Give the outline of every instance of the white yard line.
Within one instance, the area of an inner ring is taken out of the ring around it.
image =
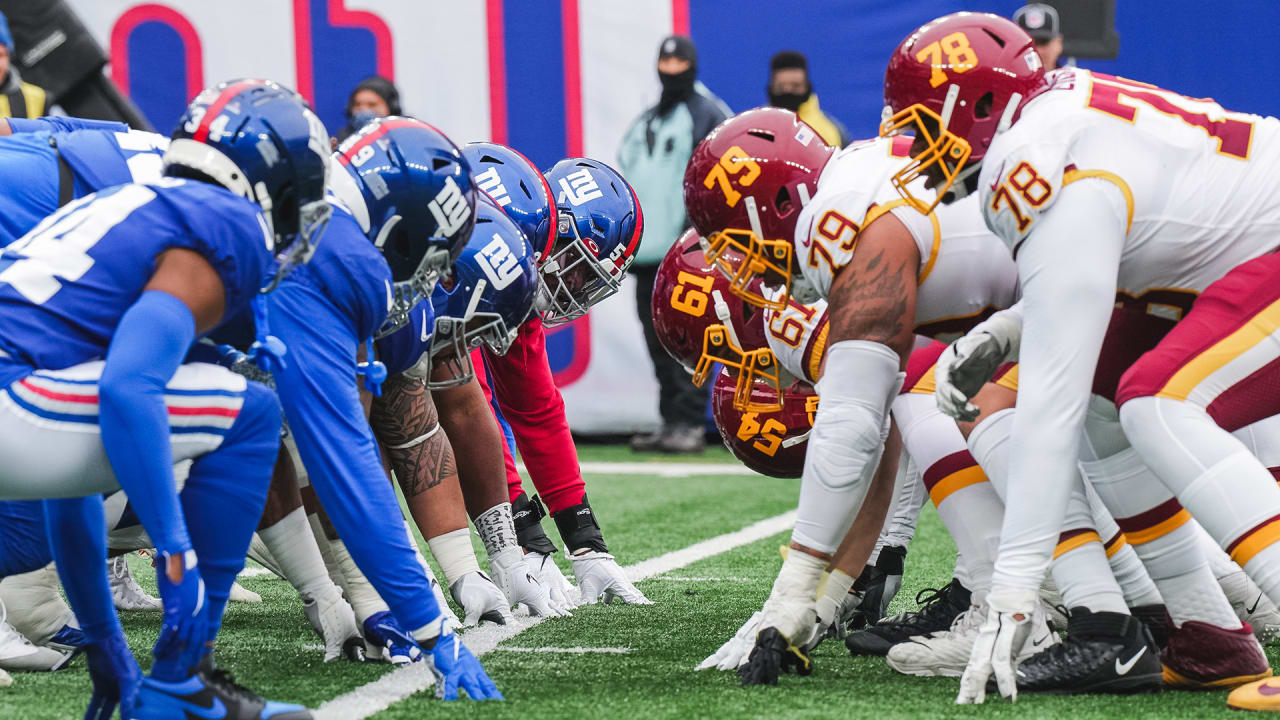
[[[362,720],[430,686],[435,679],[422,662],[387,672],[379,679],[322,704],[314,713],[317,720]],[[796,511],[790,511],[752,524],[734,532],[724,534],[625,568],[628,576],[633,582],[638,582],[774,535],[792,528]],[[488,624],[460,634],[466,645],[475,655],[484,655],[496,649],[499,644],[542,622],[544,618],[519,617],[505,625]]]
[[[629,653],[630,648],[620,647],[539,647],[535,648],[527,647],[501,646],[496,648],[494,652],[544,653],[563,654],[624,654]]]
[[[759,474],[739,463],[711,463],[627,462],[581,462],[580,467],[584,474],[619,475],[640,475],[664,477],[677,477],[718,475],[741,476],[759,476]],[[518,466],[519,472],[528,474],[522,462]]]

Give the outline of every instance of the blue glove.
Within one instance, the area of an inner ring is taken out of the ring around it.
[[[110,720],[118,704],[123,718],[132,717],[140,680],[140,670],[121,631],[117,630],[114,634],[101,642],[89,644],[83,647],[88,663],[88,668],[93,685],[93,691],[89,706],[84,716],[85,720]]]
[[[405,665],[422,660],[424,656],[421,648],[411,635],[403,629],[389,611],[382,611],[367,618],[363,624],[366,641],[384,648],[390,662],[396,665]]]
[[[163,605],[162,626],[155,647],[156,664],[153,668],[153,677],[161,666],[172,671],[177,677],[157,677],[166,682],[184,680],[205,654],[208,631],[207,615],[204,611],[206,594],[204,582],[197,565],[195,551],[186,551],[181,559],[185,568],[180,582],[174,583],[169,577],[167,570],[173,557],[161,555],[157,558],[157,585]]]
[[[504,699],[477,659],[458,639],[452,631],[446,631],[443,620],[441,620],[441,632],[432,649],[433,669],[436,679],[436,698],[448,701],[457,700],[459,687],[465,691],[472,700]]]

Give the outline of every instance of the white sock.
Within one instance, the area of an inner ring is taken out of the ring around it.
[[[326,569],[324,561],[307,520],[305,512],[300,506],[270,527],[262,529],[258,533],[283,577],[296,589],[304,601],[310,601],[333,585]]]
[[[493,557],[506,548],[518,545],[512,515],[511,504],[507,502],[502,502],[485,511],[475,518],[474,523],[489,556]]]
[[[1095,533],[1090,532],[1092,538],[1081,545],[1056,556],[1050,567],[1055,583],[1060,589],[1064,603],[1068,608],[1085,607],[1095,612],[1105,611],[1129,614],[1129,609],[1115,579],[1111,576],[1104,550]],[[1060,542],[1059,550],[1065,545]]]
[[[1120,587],[1129,608],[1163,604],[1160,594],[1135,551],[1129,544],[1112,516],[1103,503],[1090,483],[1086,481],[1085,489],[1096,528],[1101,539],[1112,573]]]
[[[330,546],[343,579],[342,585],[345,597],[351,605],[361,628],[366,619],[377,613],[390,610],[389,608],[359,568],[341,540],[332,540]]]

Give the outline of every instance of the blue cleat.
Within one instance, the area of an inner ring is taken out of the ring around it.
[[[212,720],[313,720],[313,714],[303,706],[269,701],[250,690],[236,683],[230,673],[222,669],[201,670],[182,682],[164,682],[149,677],[143,679],[131,720],[207,719]]]

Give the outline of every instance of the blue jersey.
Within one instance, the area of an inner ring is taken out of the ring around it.
[[[399,503],[381,463],[378,449],[360,401],[356,374],[357,350],[381,325],[389,309],[391,275],[389,267],[349,213],[338,203],[322,240],[310,262],[293,270],[267,298],[270,331],[286,344],[285,368],[274,374],[277,392],[313,488],[358,565],[405,628],[418,628],[434,619],[439,613],[427,579],[404,532]]]
[[[166,178],[158,183],[121,185],[72,203],[48,218],[18,242],[0,252],[0,350],[9,357],[0,362],[0,386],[7,385],[36,369],[61,369],[105,357],[113,333],[124,313],[137,301],[155,270],[155,258],[167,249],[184,248],[201,254],[221,277],[225,293],[225,317],[231,317],[246,308],[275,269],[271,249],[273,241],[258,206],[216,185]]]
[[[79,198],[105,188],[132,182],[151,182],[161,177],[163,154],[169,139],[154,133],[129,130],[122,125],[120,130],[98,129],[74,129],[56,132],[40,131],[17,134],[0,139],[0,210],[0,247],[7,245],[24,234],[59,207],[63,195],[58,160],[60,155],[70,172],[70,198]],[[50,124],[49,128],[76,127]]]
[[[415,366],[429,350],[435,319],[433,306],[429,299],[423,299],[409,312],[409,323],[389,335],[379,339],[375,343],[378,359],[386,366],[389,376],[398,375]]]

